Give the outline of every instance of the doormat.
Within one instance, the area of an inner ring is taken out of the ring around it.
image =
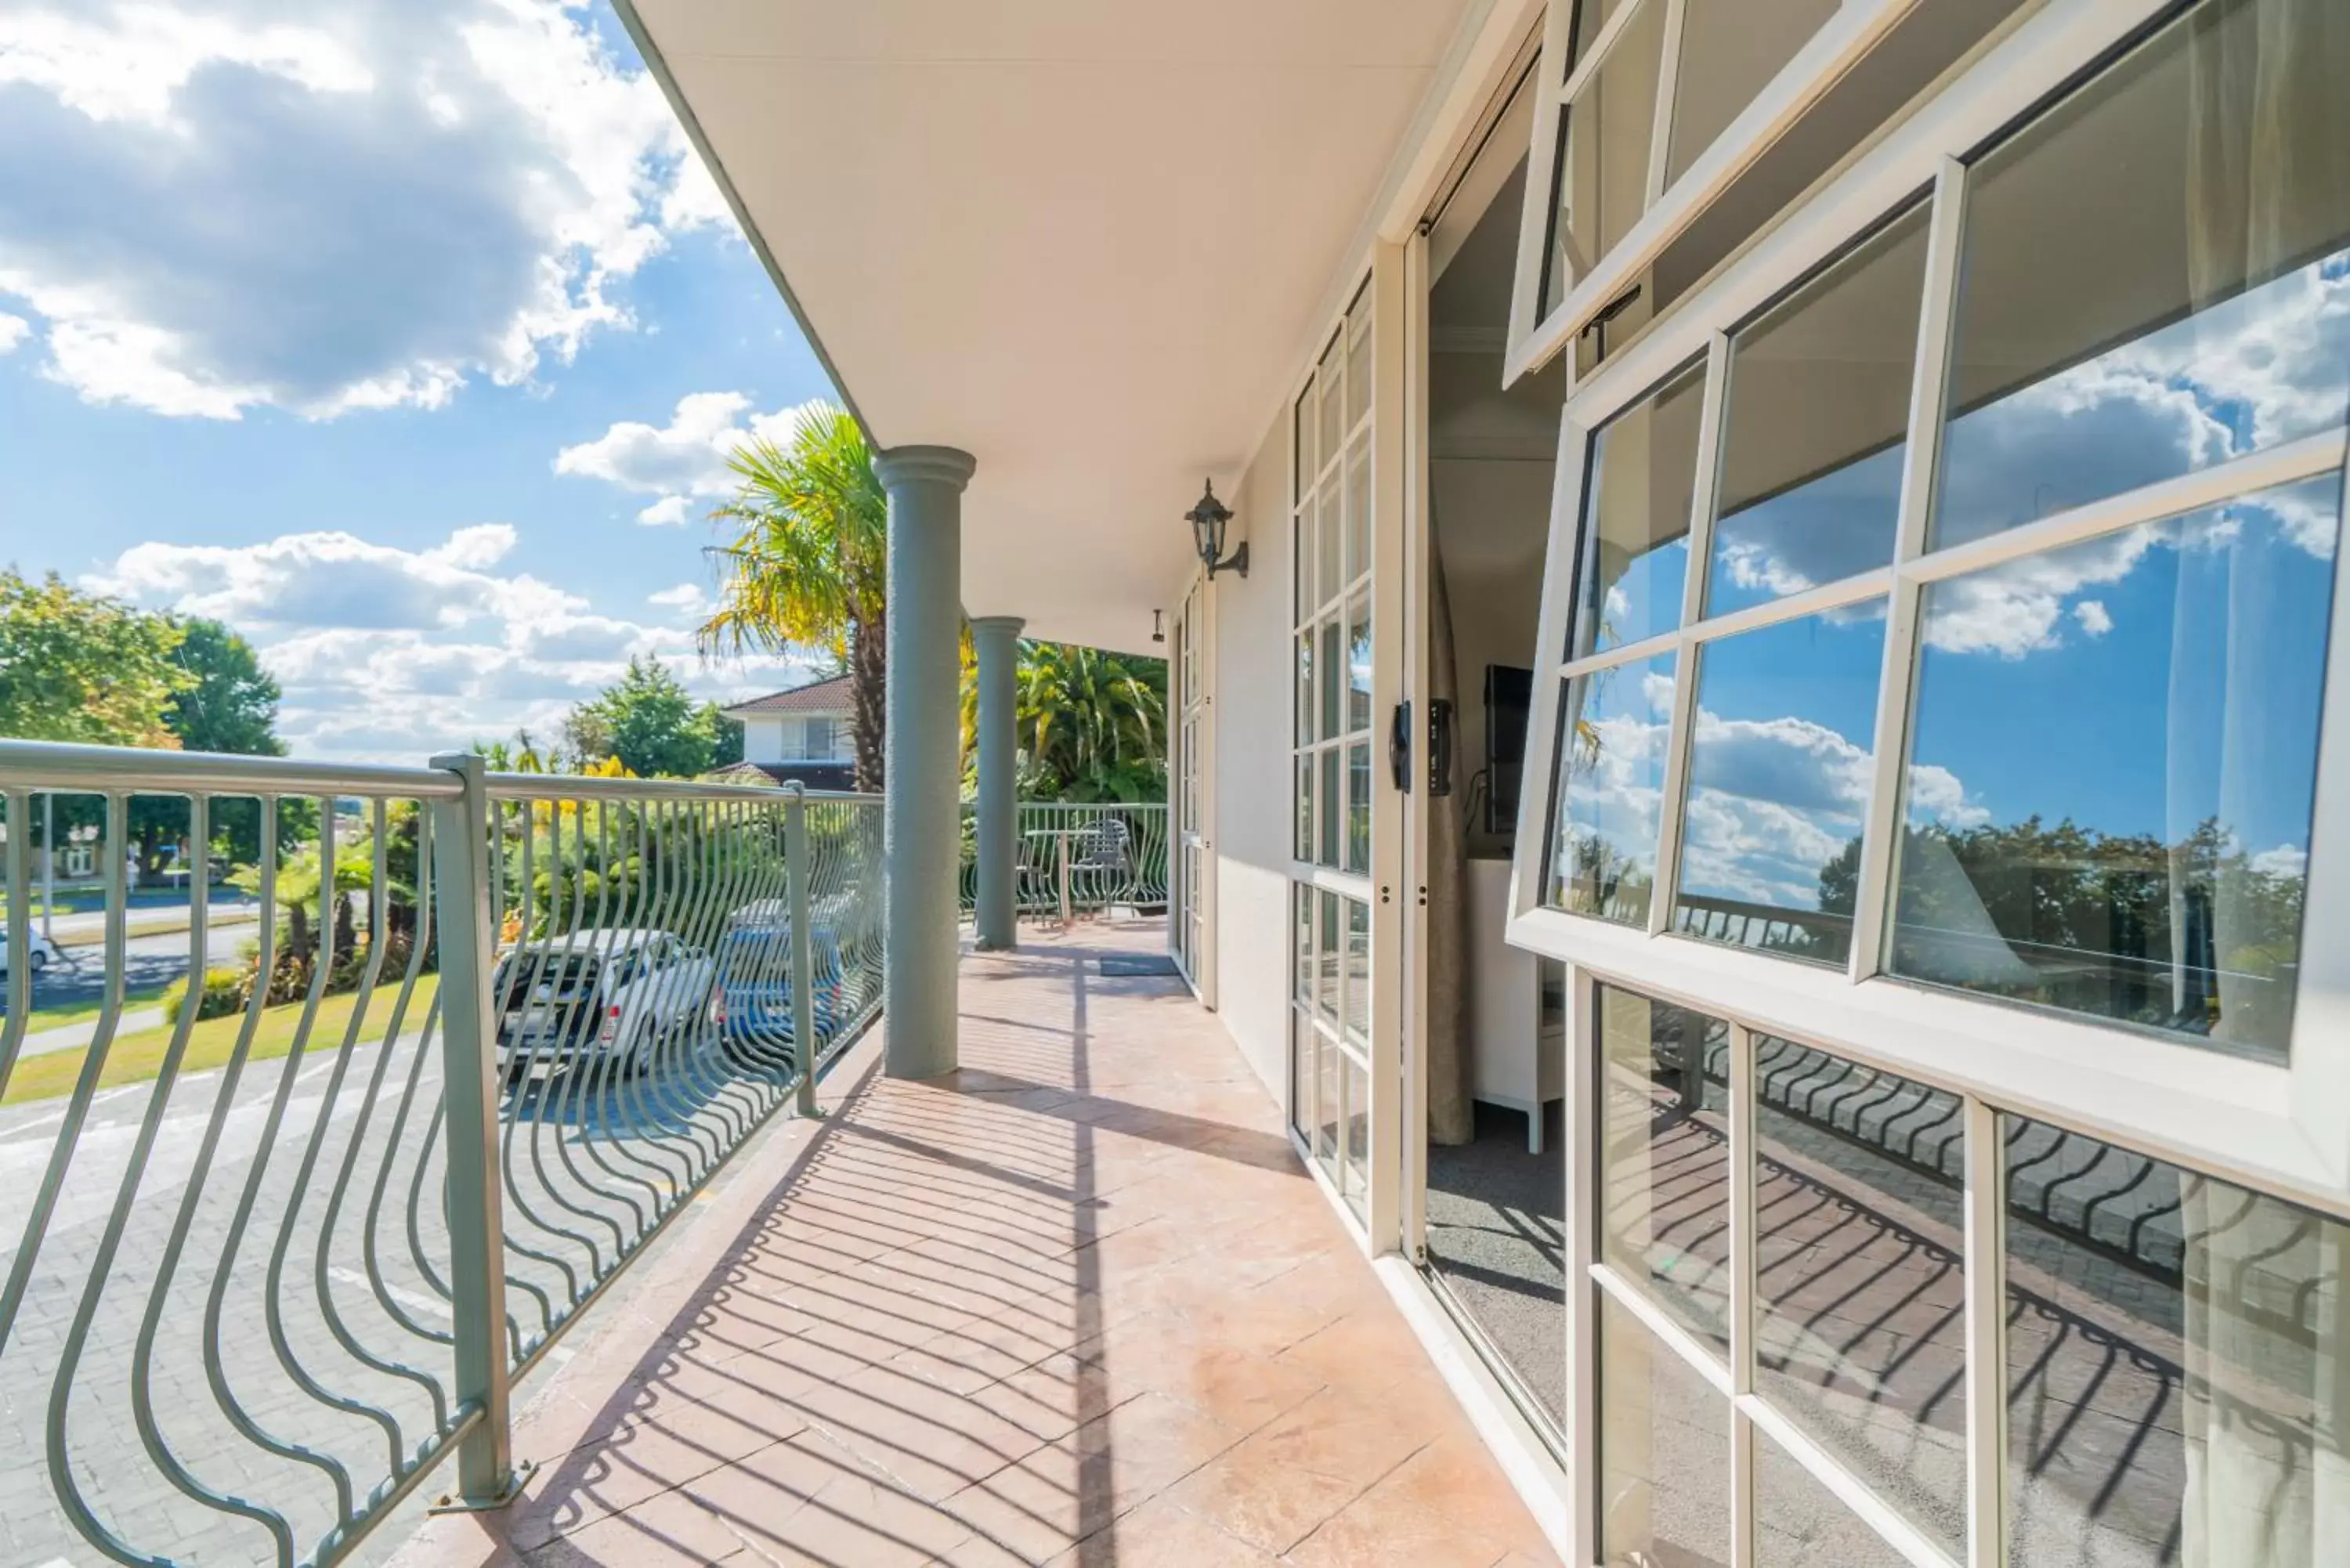
[[[1154,955],[1103,955],[1097,960],[1097,970],[1104,977],[1180,977],[1180,971],[1171,957]]]

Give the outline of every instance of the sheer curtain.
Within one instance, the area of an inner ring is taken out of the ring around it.
[[[2312,1568],[2350,1561],[2350,1463],[2343,1426],[2350,1417],[2350,1326],[2343,1311],[2344,1227],[2211,1180],[2189,1179],[2183,1193],[2188,1392],[2181,1562],[2189,1568]],[[2186,275],[2191,309],[2199,311],[2314,263],[2350,235],[2350,7],[2336,0],[2241,0],[2212,5],[2189,25]],[[2172,940],[2178,1000],[2189,1004],[2185,846],[2200,824],[2184,819],[2212,800],[2211,758],[2218,749],[2217,814],[2222,828],[2247,822],[2276,706],[2262,698],[2273,678],[2262,632],[2273,572],[2248,569],[2242,535],[2181,544],[2174,616],[2169,742]],[[2229,1038],[2233,1020],[2262,1017],[2258,978],[2239,972],[2230,956],[2266,940],[2241,867],[2210,873],[2209,953],[2218,971],[2219,1037]],[[2207,365],[2223,375],[2257,346],[2225,340],[2198,341],[2196,375]],[[2229,415],[2259,421],[2267,411],[2256,400]]]

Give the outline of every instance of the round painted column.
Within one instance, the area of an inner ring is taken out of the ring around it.
[[[1016,678],[1019,637],[1025,621],[1015,617],[984,617],[971,620],[977,663],[976,946],[983,950],[1010,950],[1016,948],[1017,766]]]
[[[884,818],[887,890],[885,988],[886,1072],[894,1078],[924,1078],[952,1071],[958,1066],[957,991],[960,844],[960,498],[976,466],[971,454],[943,446],[904,446],[877,454],[876,470],[888,493],[887,627],[888,670]]]

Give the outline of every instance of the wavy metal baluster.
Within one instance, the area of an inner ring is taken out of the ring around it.
[[[328,1475],[336,1489],[338,1522],[346,1528],[356,1517],[353,1479],[339,1459],[266,1432],[246,1411],[231,1386],[220,1354],[226,1291],[260,1192],[313,1027],[332,960],[332,920],[320,919],[313,971],[300,1018],[272,1097],[207,1295],[203,1323],[203,1356],[207,1376],[224,1413],[247,1439],[281,1457],[314,1465]],[[320,798],[319,849],[321,915],[331,895],[334,833],[333,799]],[[278,1297],[274,1289],[265,1293],[264,1316],[267,1336],[282,1367],[301,1386],[302,1375],[290,1364]],[[265,961],[255,972],[255,1003],[265,1002],[271,968]],[[277,853],[274,836],[262,843],[264,863],[274,862]],[[275,904],[265,903],[263,918],[274,929]],[[274,890],[274,877],[266,877],[264,884]]]

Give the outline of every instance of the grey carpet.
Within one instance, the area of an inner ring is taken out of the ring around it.
[[[1480,1104],[1475,1106],[1476,1138],[1471,1144],[1448,1147],[1430,1145],[1425,1237],[1430,1264],[1437,1278],[1503,1358],[1515,1378],[1561,1423],[1565,1414],[1563,1106],[1549,1106],[1544,1154],[1527,1153],[1525,1117],[1518,1112]]]

